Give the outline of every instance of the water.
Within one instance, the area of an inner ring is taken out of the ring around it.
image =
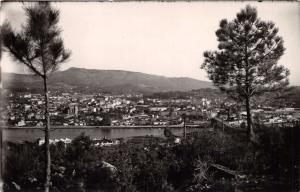
[[[52,139],[61,139],[68,138],[72,139],[77,136],[83,133],[88,136],[89,136],[93,139],[95,138],[100,139],[104,137],[109,138],[125,138],[137,136],[155,136],[160,137],[164,136],[164,128],[128,128],[124,127],[116,128],[99,128],[95,127],[89,128],[80,128],[58,128],[53,130],[50,134]],[[44,132],[42,129],[32,128],[18,128],[16,129],[13,128],[9,129],[3,129],[3,140],[8,141],[32,141],[40,138],[44,138]],[[172,133],[178,136],[182,136],[183,132],[183,128],[170,128]],[[194,128],[188,128],[187,133],[195,131],[200,129]]]

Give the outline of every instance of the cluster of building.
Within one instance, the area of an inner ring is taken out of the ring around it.
[[[97,147],[107,147],[117,145],[119,145],[121,141],[118,139],[113,139],[115,140],[104,138],[102,139],[92,139],[93,145]],[[72,141],[72,139],[68,138],[62,138],[60,139],[49,139],[49,143],[52,144],[56,144],[60,142],[66,145],[70,144]],[[45,140],[43,139],[39,139],[38,142],[39,146],[43,145],[45,142]]]
[[[251,111],[252,120],[254,124],[259,125],[266,125],[264,126],[279,124],[284,125],[282,124],[287,124],[293,125],[293,123],[300,121],[300,108],[287,107],[279,108],[269,106],[261,105],[257,105]],[[246,125],[247,121],[247,113],[245,109],[241,106],[237,107],[236,103],[230,102],[226,102],[226,107],[221,108],[217,115],[215,117],[224,122],[233,127],[241,127],[242,123]]]
[[[153,96],[147,96],[139,94],[135,95],[113,95],[97,93],[93,94],[73,93],[50,92],[49,101],[49,112],[51,124],[55,126],[134,126],[183,125],[183,123],[190,125],[199,125],[215,117],[220,119],[233,126],[239,126],[246,121],[246,112],[243,106],[238,106],[236,102],[227,99],[223,96],[218,97],[209,95],[201,95],[193,93],[180,97],[172,97],[162,98]],[[6,121],[9,126],[37,126],[39,127],[44,125],[44,119],[45,103],[43,95],[39,94],[25,93],[12,93],[7,96],[6,114]],[[300,110],[291,107],[280,109],[268,106],[258,105],[253,108],[252,113],[253,119],[258,122],[265,124],[280,123],[298,121],[300,118]]]
[[[180,125],[185,120],[190,124],[198,124],[203,121],[209,120],[212,115],[216,113],[217,106],[221,99],[212,99],[191,97],[176,99],[177,98],[163,99],[156,98],[140,95],[120,95],[96,94],[66,93],[51,92],[49,99],[49,111],[51,124],[57,126],[120,126],[157,125]],[[7,123],[11,126],[43,126],[44,120],[45,101],[43,95],[29,93],[27,94],[21,93],[7,95]],[[183,115],[190,117],[184,120]]]

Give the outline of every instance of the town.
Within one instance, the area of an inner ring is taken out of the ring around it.
[[[5,2],[1,14],[1,65],[3,72],[0,77],[0,191],[63,192],[67,191],[160,192],[227,192],[270,191],[275,192],[300,191],[300,138],[300,95],[299,67],[295,61],[299,60],[299,11],[293,2],[286,3],[250,2],[145,2],[141,3],[125,2],[100,3],[96,2],[44,2]]]
[[[189,126],[199,126],[204,125],[214,118],[218,119],[231,126],[236,127],[242,127],[246,122],[246,113],[245,109],[234,101],[229,99],[214,89],[201,89],[183,93],[174,94],[170,93],[156,93],[151,95],[135,94],[130,94],[116,95],[100,93],[89,94],[79,93],[69,93],[57,91],[50,92],[49,102],[50,104],[49,111],[52,126],[146,126],[156,126],[160,125],[171,126],[183,126],[184,123]],[[7,104],[7,113],[5,121],[9,127],[42,127],[44,124],[44,104],[43,95],[39,94],[21,92],[19,93],[14,92],[7,94]],[[291,103],[276,107],[257,102],[252,111],[253,119],[257,122],[265,125],[272,124],[279,124],[299,121],[300,117],[300,110],[294,107]]]

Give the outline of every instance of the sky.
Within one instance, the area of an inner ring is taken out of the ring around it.
[[[214,50],[218,47],[215,32],[218,28],[220,20],[224,18],[232,20],[240,10],[249,4],[257,8],[259,18],[266,21],[273,21],[279,29],[279,35],[283,37],[286,50],[279,63],[290,69],[291,74],[289,78],[292,85],[300,85],[300,64],[300,4],[296,2],[179,2],[129,2],[117,3],[109,2],[105,3],[93,2],[57,2],[51,4],[60,11],[60,18],[59,25],[63,31],[62,35],[65,47],[73,51],[70,60],[61,66],[61,70],[65,70],[71,67],[94,69],[106,69],[134,71],[171,77],[189,77],[201,80],[208,80],[206,72],[199,68],[204,61],[203,52],[207,50]],[[2,23],[6,18],[17,29],[24,21],[24,14],[22,10],[22,4],[15,2],[3,2],[1,9],[1,17]],[[26,68],[17,64],[4,52],[1,63],[2,71],[9,72],[26,73]]]

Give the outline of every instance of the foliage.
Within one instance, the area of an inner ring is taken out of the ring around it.
[[[6,49],[16,61],[26,65],[33,73],[43,78],[47,77],[52,72],[58,69],[59,65],[67,60],[70,55],[70,51],[64,49],[64,45],[62,40],[60,37],[61,30],[57,26],[59,19],[59,11],[52,8],[49,3],[45,2],[35,3],[33,6],[24,7],[26,15],[26,23],[22,27],[21,31],[19,32],[14,31],[11,25],[7,21],[2,25],[1,30],[3,43]]]
[[[13,188],[13,182],[18,185],[22,187],[23,190],[26,190],[34,188],[38,188],[42,186],[39,180],[43,178],[42,167],[43,166],[40,160],[41,156],[40,149],[36,143],[25,143],[21,145],[20,144],[10,143],[6,154],[5,165],[4,180],[10,182],[6,182],[4,187]]]
[[[213,81],[214,85],[218,87],[237,100],[245,102],[247,114],[247,122],[249,134],[253,134],[251,118],[251,97],[263,94],[263,93],[277,91],[288,85],[288,79],[289,71],[283,65],[279,65],[278,61],[284,53],[283,39],[278,34],[278,29],[272,21],[263,21],[258,18],[256,8],[249,6],[239,12],[234,20],[229,22],[225,19],[221,20],[219,28],[216,32],[218,40],[218,51],[206,51],[204,54],[205,59],[201,67],[206,70],[209,78]]]
[[[299,130],[294,128],[286,128],[281,130],[267,130],[259,133],[261,145],[256,147],[245,142],[247,136],[233,135],[218,131],[208,131],[204,130],[187,135],[187,140],[179,144],[174,144],[169,141],[153,137],[139,137],[122,143],[118,146],[100,148],[95,146],[93,141],[88,137],[82,134],[66,145],[61,142],[51,145],[52,161],[52,182],[51,191],[114,191],[118,192],[151,191],[212,191],[217,190],[232,191],[239,180],[233,176],[214,168],[210,165],[216,164],[221,165],[231,170],[237,171],[247,175],[248,180],[260,178],[267,178],[287,181],[293,179],[288,186],[294,186],[299,168],[299,161],[296,150],[299,150]],[[6,169],[4,180],[7,191],[13,191],[15,187],[13,182],[20,186],[22,190],[37,191],[42,187],[41,159],[43,156],[40,149],[43,148],[37,142],[20,144],[8,143]],[[107,162],[116,168],[115,172],[107,167],[103,166],[103,162]]]
[[[287,80],[288,70],[277,63],[277,62],[284,53],[283,40],[278,34],[278,30],[273,22],[269,22],[261,21],[257,16],[257,12],[255,8],[248,6],[242,10],[233,21],[229,22],[224,18],[220,23],[220,27],[216,33],[219,43],[219,51],[208,51],[204,53],[205,60],[202,67],[206,69],[210,78],[216,86],[223,88],[229,91],[234,91],[233,93],[243,97],[255,95],[278,88],[280,84],[285,84]],[[223,86],[226,85],[235,89],[233,90]]]

